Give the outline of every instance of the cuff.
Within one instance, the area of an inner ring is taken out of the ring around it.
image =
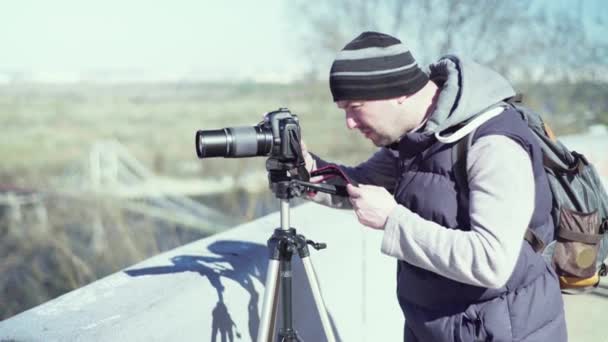
[[[404,232],[404,227],[408,225],[406,223],[410,214],[411,216],[411,211],[402,205],[397,205],[390,213],[384,226],[384,232],[381,247],[382,252],[387,255],[400,258],[401,254],[398,247],[401,237]]]

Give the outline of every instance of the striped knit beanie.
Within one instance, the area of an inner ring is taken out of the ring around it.
[[[409,50],[399,39],[382,33],[374,32],[364,32],[345,46],[338,54],[330,69],[330,88],[334,101],[349,100],[374,100],[385,99],[414,94],[425,86],[428,81],[428,75],[420,69]]]

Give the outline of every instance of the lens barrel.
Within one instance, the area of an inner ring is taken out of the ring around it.
[[[222,129],[212,130],[198,130],[195,137],[195,146],[197,154],[199,158],[207,158],[216,157],[235,158],[257,156],[265,156],[270,154],[273,144],[273,136],[271,130],[267,130],[262,126],[248,126],[244,127],[230,127]]]

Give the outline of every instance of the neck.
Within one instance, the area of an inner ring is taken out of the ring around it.
[[[420,116],[417,124],[415,128],[411,129],[410,132],[415,131],[421,128],[426,122],[434,111],[435,110],[439,94],[439,90],[434,82],[429,81],[425,87],[420,90],[415,96],[419,102],[417,106],[420,110],[419,112]]]
[[[431,115],[435,110],[439,96],[440,90],[434,82],[429,81],[427,85],[422,89],[428,91],[426,98],[426,109],[425,114],[421,122],[426,122]]]

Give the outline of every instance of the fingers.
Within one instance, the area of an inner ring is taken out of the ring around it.
[[[305,165],[306,168],[308,172],[311,172],[316,168],[314,160],[309,152],[305,143],[302,139],[301,142],[301,148],[302,156],[304,157]]]
[[[307,154],[308,152],[307,145],[306,145],[304,140],[301,140],[301,149],[303,154]]]
[[[349,183],[346,187],[348,193],[351,198],[357,198],[361,197],[361,189]]]
[[[359,217],[358,212],[359,207],[357,202],[359,198],[361,198],[361,190],[351,184],[347,184],[346,187],[347,191],[349,195],[349,200],[353,208]]]
[[[309,182],[314,183],[321,183],[323,180],[324,179],[323,176],[315,176],[310,178]]]
[[[393,196],[385,188],[371,185],[360,184],[358,187],[348,183],[347,190],[349,194],[349,200],[356,215],[360,223],[374,229],[383,229],[389,215],[394,209],[398,205]]]
[[[357,217],[358,221],[362,224],[364,224],[364,217],[361,212],[360,210],[354,210],[355,214]]]

